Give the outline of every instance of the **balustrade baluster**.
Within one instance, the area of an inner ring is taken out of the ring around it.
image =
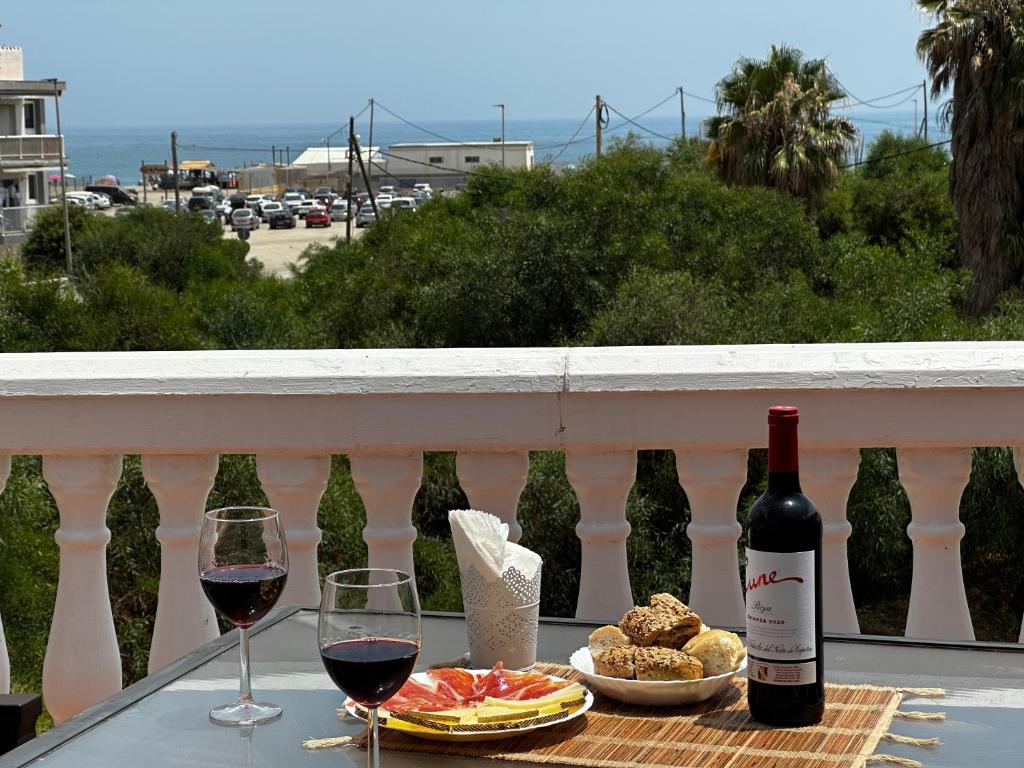
[[[58,587],[43,669],[42,684],[45,703],[57,724],[121,690],[121,663],[108,592],[105,551],[111,533],[105,524],[107,507],[121,475],[121,456],[45,456],[43,462],[43,475],[59,508],[60,526],[55,536],[60,552]]]
[[[737,519],[737,503],[747,476],[747,450],[697,451],[676,450],[677,473],[690,505],[692,519],[685,532],[692,543],[690,605],[708,625],[739,627],[745,625],[744,597],[738,569],[737,544],[742,528]]]
[[[947,449],[899,449],[898,454],[899,476],[911,504],[912,520],[907,532],[913,542],[913,579],[905,634],[910,637],[950,640],[974,641],[974,634],[964,586],[959,545],[966,529],[959,519],[960,498],[970,476],[971,464],[970,450],[965,448]]]
[[[1012,452],[1013,460],[1020,484],[1024,484],[1024,447],[1017,446],[1013,448]],[[1022,622],[1021,632],[1019,638],[1019,642],[1024,643],[1024,618]]]
[[[331,468],[331,456],[301,457],[262,455],[257,457],[258,477],[271,505],[280,512],[288,546],[289,572],[281,603],[319,605],[320,593],[317,549],[322,537],[317,518],[320,501],[327,486]]]
[[[10,692],[10,668],[9,659],[2,622],[2,618],[0,618],[0,694],[6,694]],[[5,487],[10,473],[11,463],[11,457],[8,455],[0,455],[0,493],[2,493]]]
[[[493,514],[509,525],[509,541],[519,542],[523,530],[517,520],[517,508],[520,496],[527,482],[529,459],[527,452],[501,453],[485,453],[459,452],[456,461],[457,475],[472,508]]]
[[[822,571],[823,591],[823,623],[825,632],[844,633],[860,633],[850,580],[847,551],[847,541],[853,529],[846,516],[849,494],[856,479],[860,460],[859,451],[852,449],[801,452],[800,461],[801,482],[804,491],[817,506],[823,521]]]
[[[158,669],[220,635],[215,612],[203,593],[198,576],[198,545],[207,499],[215,481],[218,465],[218,455],[148,455],[142,457],[142,473],[158,504],[161,524],[156,528],[156,537],[161,546],[161,572],[155,621],[148,665],[149,673]]]
[[[400,455],[354,455],[349,458],[354,483],[363,501],[366,511],[367,523],[362,536],[368,547],[368,566],[372,568],[391,568],[414,574],[413,545],[417,533],[411,521],[412,506],[422,480],[422,452]]]
[[[581,516],[575,530],[582,543],[580,583],[576,616],[583,619],[616,623],[624,612],[633,606],[625,543],[632,528],[626,519],[626,502],[636,474],[636,453],[632,451],[593,453],[569,451],[566,455],[566,474],[579,500]]]

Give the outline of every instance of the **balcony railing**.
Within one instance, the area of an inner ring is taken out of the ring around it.
[[[830,632],[858,632],[847,562],[846,499],[858,473],[859,447],[897,447],[900,477],[912,506],[913,577],[906,631],[909,636],[970,641],[974,638],[961,569],[958,503],[971,471],[971,446],[1024,446],[1024,430],[1014,416],[1024,411],[1024,343],[944,343],[930,344],[481,350],[387,350],[3,355],[0,365],[0,472],[5,480],[12,455],[43,455],[43,473],[59,509],[60,580],[43,671],[43,697],[58,722],[120,690],[121,669],[105,570],[106,506],[119,481],[122,454],[141,454],[143,472],[160,510],[161,578],[149,668],[156,669],[213,637],[218,629],[194,570],[201,517],[222,453],[256,454],[260,481],[272,505],[281,509],[290,545],[291,569],[284,602],[317,603],[317,507],[328,480],[331,454],[346,454],[368,515],[364,534],[371,566],[412,569],[412,503],[420,486],[423,451],[457,451],[457,475],[472,505],[500,515],[518,539],[517,502],[526,483],[529,450],[565,451],[568,479],[580,500],[581,518],[575,530],[582,544],[577,616],[615,621],[632,603],[626,553],[626,498],[635,479],[637,449],[672,449],[691,508],[692,576],[690,602],[710,625],[743,625],[744,617],[737,551],[736,503],[746,477],[748,449],[765,445],[767,406],[783,401],[801,407],[801,467],[803,484],[824,517],[825,627]],[[0,635],[0,689],[8,684],[6,652]]]
[[[0,163],[8,163],[18,161],[52,161],[59,165],[61,154],[60,137],[51,135],[27,135],[23,136],[0,136]]]

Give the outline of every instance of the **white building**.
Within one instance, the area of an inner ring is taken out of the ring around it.
[[[534,147],[532,141],[491,141],[487,142],[459,142],[403,143],[391,145],[387,154],[389,175],[401,179],[403,183],[429,182],[434,186],[443,186],[464,183],[467,176],[477,169],[488,165],[505,167],[511,169],[532,169],[534,164]]]
[[[0,46],[0,210],[4,223],[0,233],[23,230],[31,212],[24,207],[49,203],[48,177],[60,173],[61,155],[60,137],[48,131],[45,101],[65,91],[66,83],[47,80],[24,80],[23,52],[20,47]]]

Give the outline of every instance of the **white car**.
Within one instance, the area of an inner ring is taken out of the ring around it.
[[[77,200],[79,205],[87,210],[94,210],[98,207],[96,199],[92,192],[68,192],[67,195],[69,202]]]
[[[293,212],[296,212],[299,205],[302,201],[307,199],[305,196],[297,192],[288,192],[282,197],[282,202],[290,208]]]
[[[349,210],[348,201],[345,199],[336,199],[332,204],[329,210],[329,215],[332,221],[346,221],[349,217]]]
[[[418,192],[425,193],[428,195],[432,194],[432,189],[429,183],[416,183],[413,188],[414,192]]]
[[[378,194],[378,199],[380,196],[387,195],[393,197],[397,195],[397,191],[396,187],[389,185],[384,185],[379,187]]]
[[[299,218],[304,219],[308,211],[312,208],[319,206],[319,204],[316,200],[310,199],[302,199],[297,205],[291,206],[292,210]]]
[[[255,211],[249,208],[241,208],[235,210],[231,215],[231,231],[237,231],[243,229],[258,229],[260,225],[260,220]]]
[[[390,205],[390,210],[406,210],[415,211],[418,206],[418,201],[411,197],[396,197],[391,200]]]
[[[214,209],[217,213],[220,216],[224,219],[225,223],[229,222],[231,213],[233,209],[229,200],[226,198],[215,205]]]
[[[89,193],[93,195],[95,205],[99,209],[109,209],[112,205],[112,201],[105,193]]]
[[[360,208],[356,216],[356,225],[358,229],[371,223],[375,222],[377,218],[372,205],[368,200]]]
[[[283,210],[285,206],[282,202],[264,200],[259,208],[259,215],[262,220],[268,222],[271,214],[275,212]]]

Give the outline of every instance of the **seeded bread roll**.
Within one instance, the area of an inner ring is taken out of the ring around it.
[[[667,594],[660,594],[652,597],[652,607],[635,607],[625,614],[619,624],[621,630],[635,644],[646,647],[659,646],[667,648],[680,649],[695,635],[699,632],[702,625],[700,617],[679,601]]]
[[[649,681],[686,680],[699,679],[703,677],[703,666],[699,660],[681,651],[659,647],[646,647],[637,649],[635,656],[636,679]]]
[[[588,638],[588,646],[593,656],[594,655],[614,647],[630,645],[630,640],[623,634],[619,628],[611,625],[607,625],[594,631]]]
[[[594,667],[597,674],[609,677],[628,679],[636,678],[635,656],[638,649],[632,645],[613,647],[594,655]]]
[[[709,630],[692,638],[682,650],[700,660],[703,666],[705,676],[714,676],[724,674],[735,670],[740,664],[746,653],[744,646],[736,634],[722,630]]]

